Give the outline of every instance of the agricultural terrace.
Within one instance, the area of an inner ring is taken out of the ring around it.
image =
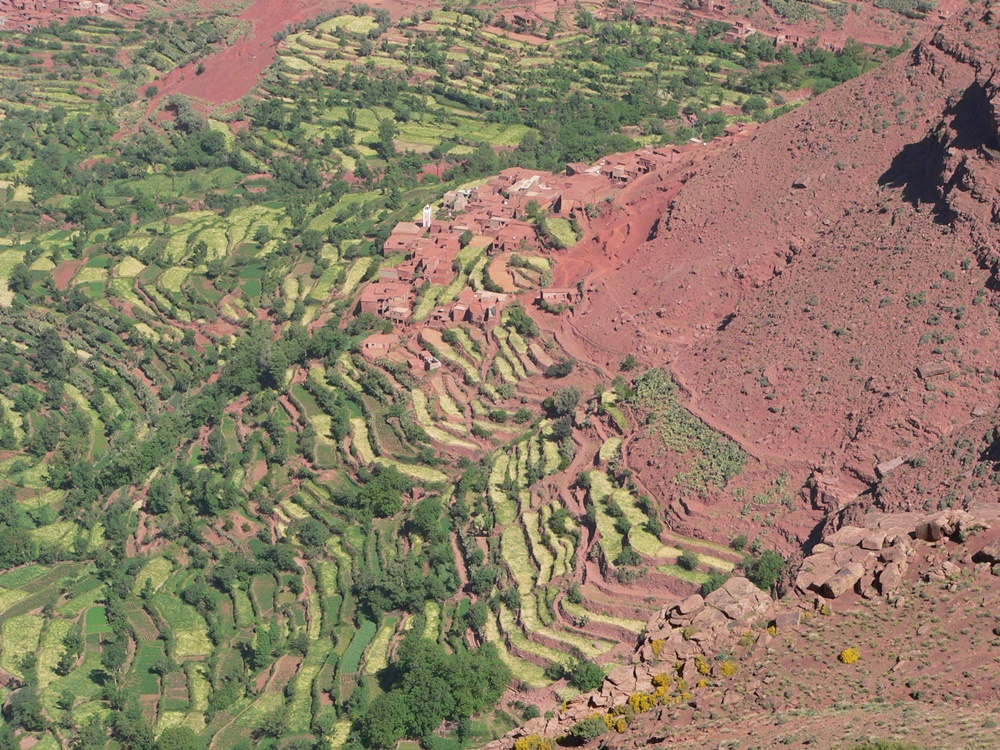
[[[290,738],[386,747],[405,737],[449,746],[486,742],[509,730],[529,709],[492,710],[512,681],[571,694],[562,670],[584,662],[609,667],[626,654],[649,616],[677,596],[717,584],[742,554],[670,531],[667,497],[737,484],[747,457],[687,412],[662,376],[624,380],[592,399],[597,373],[572,361],[538,322],[535,302],[587,214],[528,211],[538,246],[491,254],[481,235],[461,247],[448,284],[420,284],[409,325],[357,310],[362,294],[403,260],[382,250],[395,227],[511,168],[564,173],[566,165],[636,148],[715,135],[735,119],[764,119],[782,107],[781,92],[843,80],[870,64],[871,54],[851,47],[840,56],[812,48],[771,59],[760,39],[725,44],[721,25],[703,24],[692,32],[625,19],[599,23],[583,12],[528,40],[508,34],[487,13],[437,11],[396,20],[360,7],[290,30],[259,88],[237,106],[214,110],[182,96],[159,97],[154,80],[246,32],[227,15],[203,13],[194,21],[150,20],[134,28],[93,18],[0,37],[0,452],[0,703],[17,684],[15,728],[38,747],[125,745],[134,737],[188,738],[215,748],[286,745]],[[446,686],[465,713],[434,714],[435,701],[403,698],[425,677],[409,653],[442,670],[479,670],[488,689],[468,702],[460,684]],[[672,486],[653,499],[628,473],[630,425],[640,425],[676,465]],[[434,318],[437,309],[485,291],[506,299],[487,322]],[[770,491],[747,500],[747,519],[784,513],[787,491],[780,477]],[[405,721],[379,735],[377,718],[388,702],[405,703]]]

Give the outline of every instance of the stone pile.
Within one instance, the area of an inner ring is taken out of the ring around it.
[[[827,598],[834,599],[853,591],[868,599],[881,595],[890,597],[901,584],[914,554],[917,541],[935,543],[944,539],[964,540],[978,531],[990,527],[983,519],[963,510],[949,509],[931,515],[914,513],[868,514],[866,527],[846,526],[827,536],[812,549],[812,554],[803,561],[795,582],[796,589],[801,593],[816,592]]]

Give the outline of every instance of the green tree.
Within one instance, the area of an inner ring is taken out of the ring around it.
[[[571,665],[567,671],[567,678],[570,685],[584,692],[598,689],[603,683],[605,675],[602,669],[595,663],[582,658],[577,658]]]
[[[378,131],[378,139],[374,145],[374,147],[379,156],[387,161],[396,155],[396,152],[394,140],[397,134],[397,130],[395,122],[393,119],[386,117],[379,122]]]
[[[8,281],[8,286],[10,290],[16,293],[21,293],[28,290],[32,284],[32,278],[31,273],[26,264],[22,263],[18,263],[12,269]]]
[[[179,726],[181,727],[170,727],[162,731],[155,744],[155,750],[202,750],[205,746],[204,741],[192,730],[188,727]]]
[[[42,707],[36,689],[30,684],[10,694],[6,711],[6,715],[12,728],[20,728],[31,733],[44,730],[47,724],[42,712]]]
[[[552,399],[552,408],[557,416],[563,416],[571,414],[579,404],[582,394],[579,388],[575,386],[569,386],[557,389],[553,394]]]
[[[689,571],[694,571],[699,564],[700,560],[699,555],[690,549],[684,549],[677,558],[677,565],[683,569]]]
[[[758,557],[751,556],[744,559],[743,566],[746,577],[759,588],[769,593],[774,592],[785,571],[786,562],[782,556],[771,550],[767,550]]]

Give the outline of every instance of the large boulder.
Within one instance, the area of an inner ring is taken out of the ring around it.
[[[856,562],[850,564],[839,570],[828,580],[824,583],[820,589],[820,593],[827,598],[837,598],[848,591],[852,590],[865,573],[865,566],[861,563]]]
[[[1000,562],[1000,537],[998,539],[988,544],[972,558],[977,562],[995,563]]]
[[[988,528],[988,525],[983,523],[967,512],[959,509],[949,509],[933,515],[927,518],[918,524],[914,532],[917,539],[929,542],[936,542],[943,538],[947,538],[957,534],[961,537],[967,536],[976,529]]]
[[[744,577],[731,577],[722,586],[705,597],[705,608],[694,616],[693,624],[701,629],[716,629],[729,626],[730,622],[750,623],[763,617],[769,610],[772,604],[772,599]]]

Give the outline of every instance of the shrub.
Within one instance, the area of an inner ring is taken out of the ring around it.
[[[638,692],[629,696],[627,704],[634,712],[639,713],[649,711],[653,706],[653,701],[652,696],[646,693]]]
[[[627,372],[633,370],[637,364],[637,360],[635,356],[631,354],[628,354],[621,360],[619,366],[620,370]]]
[[[564,359],[559,362],[549,366],[544,373],[545,378],[560,378],[565,377],[571,373],[574,367],[574,361],[569,359]]]
[[[595,663],[581,658],[574,661],[568,671],[568,681],[570,685],[584,692],[597,689],[602,685],[605,676],[603,670]]]
[[[737,670],[736,664],[729,660],[725,660],[722,665],[720,671],[723,677],[730,677],[736,674]]]
[[[700,592],[702,596],[706,596],[722,586],[728,578],[725,574],[717,570],[713,569],[708,573],[708,578],[702,585]]]
[[[519,739],[514,743],[514,750],[554,750],[554,745],[551,739],[544,738],[537,734],[533,734]]]
[[[683,549],[677,559],[678,566],[688,571],[694,571],[697,567],[700,561],[699,555],[691,550],[687,549]]]
[[[763,591],[771,592],[775,589],[785,570],[786,562],[778,553],[770,550],[764,552],[758,557],[749,557],[744,559],[743,566],[747,578]]]
[[[642,558],[634,549],[629,546],[625,546],[617,557],[613,561],[616,566],[638,566],[642,564]]]
[[[568,735],[574,739],[582,742],[586,742],[599,736],[608,731],[608,727],[603,716],[599,714],[594,714],[572,726],[568,731]]]
[[[841,652],[838,657],[839,661],[845,664],[852,664],[860,659],[860,653],[858,649],[854,647],[850,647]]]

